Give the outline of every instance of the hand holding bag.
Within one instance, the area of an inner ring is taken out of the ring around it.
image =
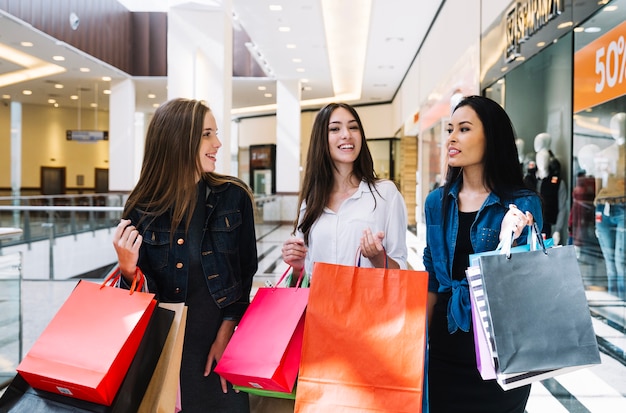
[[[116,288],[106,283],[116,281],[108,278],[101,284],[80,280],[75,288],[18,366],[17,371],[34,388],[64,395],[104,405],[111,405],[135,355],[156,305],[153,294]]]
[[[263,287],[258,290],[235,331],[214,371],[233,384],[245,388],[255,388],[286,393],[292,393],[296,381],[300,360],[304,325],[305,309],[308,303],[309,289],[298,287],[302,277],[302,272],[296,288]],[[277,285],[281,283],[288,273],[289,268],[282,276]]]

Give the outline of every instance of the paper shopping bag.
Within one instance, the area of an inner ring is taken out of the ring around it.
[[[472,320],[472,328],[473,332],[477,367],[483,380],[497,379],[494,360],[488,334],[487,336],[488,324],[486,326],[484,306],[480,305],[478,298],[482,298],[482,289],[475,288],[470,284],[469,288]],[[468,271],[468,282],[470,275]],[[477,293],[480,296],[477,298]]]
[[[422,271],[353,267],[318,262],[314,264],[309,302],[307,309],[304,338],[296,398],[295,411],[300,413],[319,412],[420,412],[422,407],[426,325],[427,273]]]
[[[110,406],[83,400],[59,394],[32,388],[18,373],[0,399],[0,413],[28,413],[37,412],[60,413],[80,413],[84,412],[101,413],[119,413],[136,412],[142,400],[160,356],[174,317],[174,312],[158,307],[153,313],[147,328],[133,360],[113,402]]]
[[[288,393],[292,393],[296,380],[300,361],[305,313],[309,295],[309,288],[293,288],[263,287],[258,290],[240,322],[214,371],[234,385]]]
[[[179,380],[187,312],[187,308],[184,303],[159,303],[159,307],[173,311],[175,315],[161,354],[145,394],[137,412],[140,413],[173,413],[175,410],[179,388]]]
[[[153,294],[130,291],[81,280],[75,288],[18,366],[17,371],[33,388],[61,394],[100,404],[111,405],[135,355],[156,305]]]

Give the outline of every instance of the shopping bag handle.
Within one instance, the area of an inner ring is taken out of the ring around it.
[[[539,245],[545,254],[547,253],[546,245],[540,232],[536,221],[535,220],[531,226],[530,224],[530,233],[527,239],[527,243],[531,252],[537,250]],[[496,251],[500,251],[501,254],[506,255],[507,259],[510,259],[511,255],[511,250],[514,239],[514,232],[512,229],[509,234],[505,234],[500,242],[496,248]]]
[[[144,286],[145,276],[141,270],[137,265],[135,272],[129,291],[131,296],[135,291],[142,291]],[[100,286],[102,288],[106,286],[115,286],[122,276],[119,266],[117,266],[114,271],[113,271],[108,275]]]
[[[290,270],[292,270],[292,266],[288,266],[288,267],[284,273],[282,274],[280,278],[276,284],[273,288],[277,288],[286,277]],[[295,288],[299,288],[300,287],[303,279],[304,273],[304,266],[300,271],[299,276],[297,280]]]
[[[355,258],[355,265],[356,267],[360,267],[361,257],[361,250],[360,246],[357,250]],[[386,250],[383,246],[383,251],[385,258],[385,263],[384,268],[387,269],[388,269],[388,255],[386,254]]]

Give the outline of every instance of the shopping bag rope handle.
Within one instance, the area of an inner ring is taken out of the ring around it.
[[[134,276],[129,290],[131,295],[136,291],[142,291],[144,283],[145,278],[143,273],[137,265]],[[118,265],[117,268],[108,275],[100,286],[101,289],[105,286],[114,286],[121,277],[122,275]]]
[[[360,246],[357,250],[355,258],[355,265],[356,267],[360,267],[361,259],[361,250]],[[385,263],[384,268],[387,269],[388,269],[388,255],[386,254],[386,250],[383,246],[383,252],[385,256]]]
[[[292,268],[290,265],[286,270],[281,276],[276,285],[272,288],[276,288],[286,277],[289,272]],[[296,288],[299,288],[303,279],[304,273],[304,266],[300,271],[298,279],[296,284]]]

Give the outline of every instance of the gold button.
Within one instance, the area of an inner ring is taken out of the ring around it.
[[[183,245],[185,241],[184,240],[183,238],[179,238],[177,241],[178,246],[179,245]]]
[[[176,268],[179,269],[183,268],[183,263],[180,263],[180,262],[176,264]]]

